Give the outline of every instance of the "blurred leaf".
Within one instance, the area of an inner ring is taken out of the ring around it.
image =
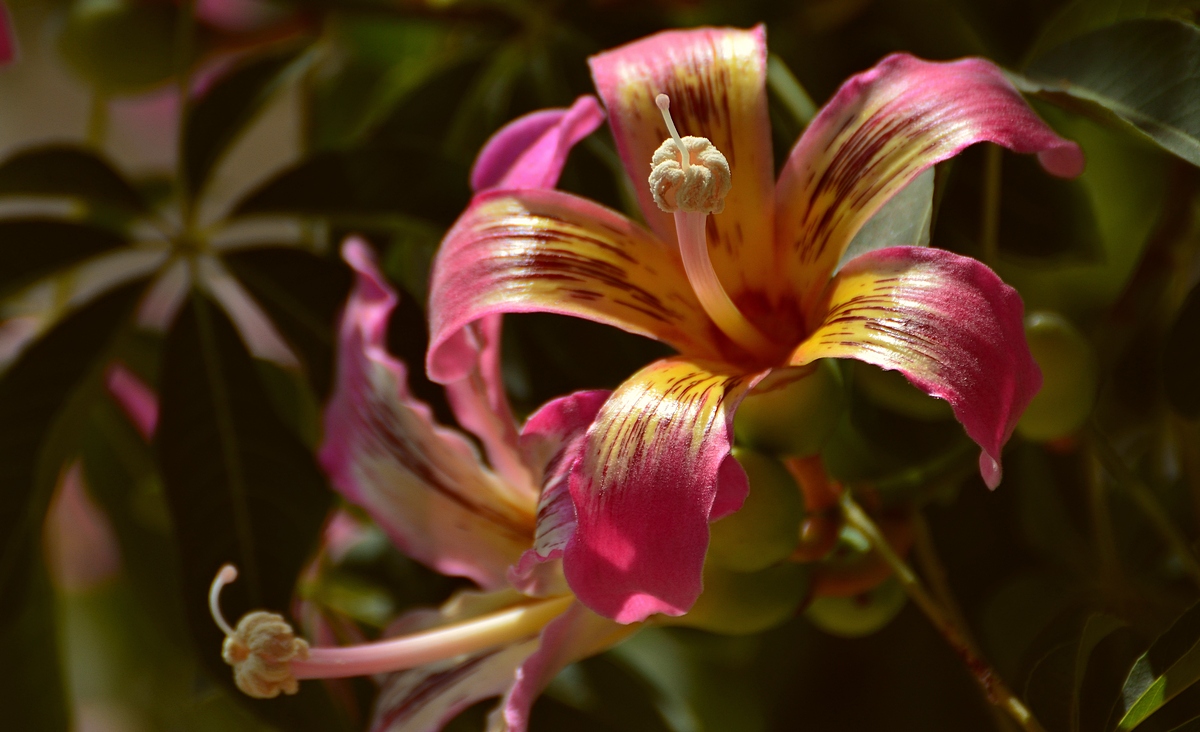
[[[1136,660],[1122,688],[1118,711],[1122,714],[1117,729],[1121,732],[1134,729],[1159,708],[1178,694],[1200,680],[1200,603],[1191,607]]]
[[[123,236],[110,231],[82,224],[52,219],[18,219],[14,220],[0,220],[0,296],[7,295],[22,287],[96,255],[116,249],[127,242]]]
[[[147,211],[146,203],[133,187],[101,157],[86,149],[64,146],[48,146],[23,150],[9,157],[0,167],[0,195],[62,196],[82,199],[90,204],[108,207],[132,214],[141,214]]]
[[[1097,104],[1134,126],[1166,149],[1196,165],[1200,165],[1200,107],[1195,102],[1200,96],[1200,29],[1190,24],[1169,20],[1142,19],[1125,21],[1067,42],[1033,61],[1026,72],[1035,83],[1033,90],[1055,92]]]
[[[414,217],[448,224],[456,218],[470,198],[465,167],[452,163],[435,151],[424,149],[360,149],[318,153],[283,172],[251,193],[236,206],[233,216],[256,214],[289,214],[336,219],[348,223],[365,223],[386,227],[388,217]]]
[[[236,68],[217,81],[191,108],[184,124],[183,162],[189,194],[194,197],[199,196],[218,162],[228,149],[270,99],[285,86],[304,72],[315,58],[315,50],[302,48],[262,55]]]
[[[479,57],[487,47],[479,31],[462,23],[452,24],[436,19],[346,13],[335,16],[330,35],[349,56],[333,77],[318,85],[313,124],[318,148],[341,147],[359,142],[370,134],[394,109],[417,89],[447,69]]]
[[[1047,23],[1029,53],[1029,58],[1034,58],[1074,38],[1122,21],[1137,18],[1187,15],[1187,11],[1200,8],[1199,0],[1074,0]]]
[[[1168,732],[1200,732],[1200,716],[1172,729]]]
[[[76,73],[100,92],[106,94],[125,94],[143,91],[170,78],[177,68],[175,39],[179,7],[172,3],[145,3],[128,0],[76,0],[70,7],[66,25],[58,41],[59,52]]]
[[[156,442],[182,565],[183,601],[193,639],[210,674],[232,690],[232,672],[219,656],[223,636],[207,613],[208,587],[222,563],[234,562],[242,575],[223,595],[223,608],[230,619],[256,608],[287,612],[298,573],[315,546],[332,497],[312,456],[276,414],[241,339],[217,306],[194,293],[167,339],[161,383],[161,415]],[[343,729],[346,722],[335,712],[322,685],[303,684],[299,695],[266,701],[242,700],[260,715],[290,730]]]
[[[0,606],[0,663],[21,672],[9,674],[0,686],[0,708],[5,709],[5,723],[16,729],[67,729],[56,646],[57,633],[52,600],[41,558],[41,529],[59,466],[46,466],[42,449],[82,380],[95,368],[97,356],[105,349],[113,333],[133,305],[134,287],[125,287],[98,300],[92,306],[73,314],[28,350],[0,380],[0,520],[0,596],[6,599]]]
[[[1166,337],[1162,361],[1162,373],[1163,385],[1168,403],[1175,412],[1192,420],[1200,415],[1200,284],[1192,288],[1180,309]]]
[[[339,259],[319,256],[292,248],[264,248],[233,253],[224,257],[225,262],[263,307],[289,343],[300,354],[313,387],[322,400],[328,395],[332,384],[334,347],[337,330],[337,317],[349,293],[352,282],[350,271]]]

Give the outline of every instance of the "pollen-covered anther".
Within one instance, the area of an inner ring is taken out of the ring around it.
[[[680,138],[690,159],[685,166],[676,139],[666,139],[651,158],[652,170],[649,180],[650,189],[657,205],[665,212],[673,213],[678,211],[716,214],[723,211],[725,199],[732,187],[730,168],[725,156],[706,138],[688,136]]]
[[[291,662],[306,659],[310,656],[307,641],[296,637],[291,626],[281,615],[264,611],[254,611],[242,617],[233,634],[227,636],[222,647],[222,656],[227,663],[234,667],[236,685],[242,691],[253,698],[274,698],[282,692],[289,695],[297,693],[299,684],[292,671]]]

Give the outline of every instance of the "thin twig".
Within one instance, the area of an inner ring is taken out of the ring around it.
[[[967,666],[972,676],[981,687],[990,703],[1005,712],[1027,732],[1046,732],[1025,704],[1011,692],[1003,681],[990,665],[971,649],[970,644],[942,606],[932,596],[909,566],[891,547],[878,527],[846,491],[841,496],[840,503],[846,522],[867,537],[877,552],[890,566],[911,600],[917,605]]]

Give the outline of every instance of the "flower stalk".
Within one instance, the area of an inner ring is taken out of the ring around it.
[[[1046,732],[1025,704],[1015,696],[991,666],[975,652],[951,616],[924,586],[913,570],[892,548],[878,527],[847,491],[840,498],[840,505],[846,522],[867,537],[877,552],[892,569],[905,591],[964,662],[990,703],[1005,712],[1027,732]]]

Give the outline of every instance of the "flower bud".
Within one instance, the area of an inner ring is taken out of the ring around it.
[[[899,581],[893,576],[877,586],[858,595],[850,597],[816,597],[804,612],[805,617],[821,630],[832,635],[850,638],[865,636],[882,629],[900,612],[906,601],[906,596]]]
[[[835,429],[845,409],[846,401],[840,374],[832,360],[824,359],[816,362],[808,373],[796,379],[792,369],[778,371],[755,388],[742,402],[736,415],[734,428],[736,441],[768,453],[805,458],[816,453]]]
[[[735,635],[758,633],[779,625],[795,616],[800,604],[807,595],[809,571],[806,565],[786,562],[762,571],[750,573],[733,572],[711,563],[706,563],[703,577],[704,591],[691,610],[683,617],[665,619],[669,623],[714,632]]]
[[[1042,373],[1043,384],[1018,423],[1016,430],[1023,438],[1039,441],[1047,441],[1069,436],[1079,430],[1092,412],[1098,386],[1098,371],[1096,359],[1089,342],[1072,324],[1057,314],[1048,312],[1038,312],[1025,317],[1025,331],[1031,352]]]
[[[804,517],[803,503],[798,486],[783,464],[775,459],[747,448],[735,447],[732,452],[748,475],[750,491],[740,510],[711,524],[708,561],[727,569],[742,572],[752,572],[764,569],[790,556],[798,544],[800,525]]]

